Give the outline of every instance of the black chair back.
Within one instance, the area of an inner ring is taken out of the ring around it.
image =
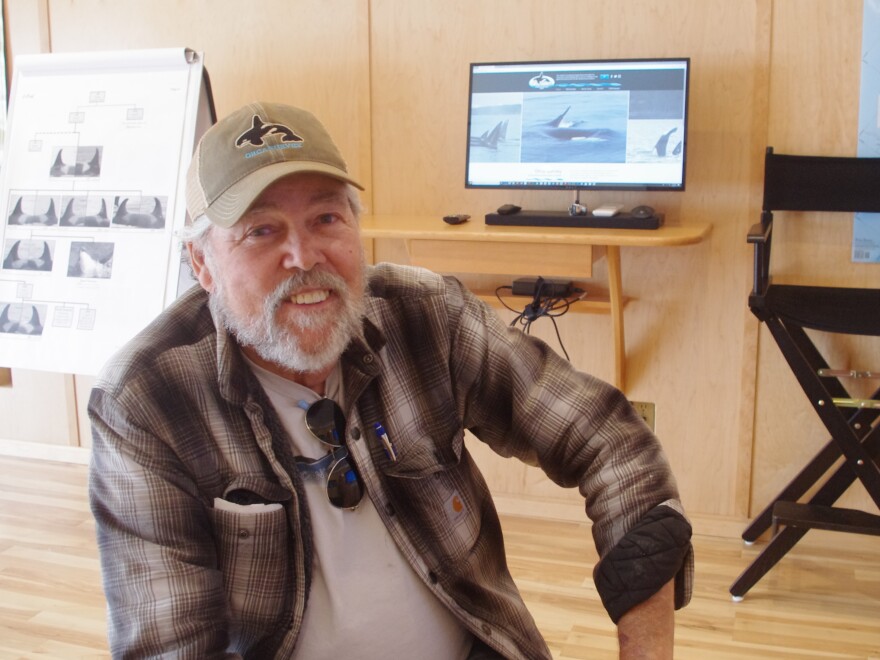
[[[880,212],[880,158],[861,158],[774,154],[772,148],[768,148],[765,159],[765,176],[763,209],[768,211],[779,210],[835,211],[844,212]]]

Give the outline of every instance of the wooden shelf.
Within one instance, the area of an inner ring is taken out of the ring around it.
[[[361,230],[364,238],[394,238],[447,241],[476,241],[486,243],[498,242],[505,243],[548,244],[633,247],[664,247],[679,246],[699,243],[707,237],[711,230],[711,224],[679,226],[664,225],[654,230],[588,228],[494,226],[485,224],[482,218],[476,217],[461,225],[448,225],[438,216],[376,215],[361,217]]]
[[[404,241],[411,264],[446,273],[541,275],[545,277],[563,277],[578,280],[592,280],[594,262],[604,257],[607,263],[608,294],[599,296],[591,295],[572,305],[571,311],[608,314],[611,319],[611,332],[614,349],[615,372],[613,382],[620,390],[625,388],[625,352],[623,310],[627,300],[622,293],[620,247],[670,247],[697,244],[709,234],[712,225],[664,226],[652,230],[626,229],[505,226],[488,225],[479,217],[458,225],[448,225],[438,216],[379,215],[361,217],[361,233],[364,240],[395,239]],[[503,308],[492,291],[476,294],[495,308]],[[517,297],[524,307],[528,297]]]
[[[569,312],[578,313],[600,313],[607,314],[611,312],[611,301],[609,295],[594,295],[589,293],[586,297],[571,304]],[[475,295],[494,308],[505,309],[494,292],[474,291]],[[531,298],[527,296],[502,295],[502,299],[511,307],[515,309],[521,309]],[[630,298],[622,298],[622,304],[624,307]]]

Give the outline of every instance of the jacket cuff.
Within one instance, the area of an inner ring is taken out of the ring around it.
[[[672,579],[678,577],[687,557],[691,554],[691,525],[683,515],[669,506],[658,505],[641,518],[596,566],[594,570],[594,580],[602,602],[612,621],[616,624],[629,609],[651,597]],[[683,607],[688,599],[680,584],[683,580],[676,579],[675,608]]]

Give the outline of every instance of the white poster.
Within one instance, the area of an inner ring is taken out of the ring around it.
[[[880,0],[864,0],[863,13],[862,57],[861,74],[861,89],[859,121],[858,157],[880,157]],[[852,258],[853,262],[880,263],[880,213],[856,213],[854,219]]]
[[[106,359],[152,319],[176,296],[180,267],[180,248],[175,236],[185,222],[184,176],[194,148],[203,67],[201,55],[185,49],[41,55],[17,57],[13,77],[0,204],[0,366],[46,370],[67,373],[96,374]]]

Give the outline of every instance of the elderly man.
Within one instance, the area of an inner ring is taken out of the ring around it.
[[[499,453],[539,466],[557,484],[580,489],[601,557],[593,576],[605,607],[618,625],[621,657],[672,656],[673,609],[688,603],[692,580],[690,530],[659,443],[616,389],[576,370],[538,341],[508,327],[456,281],[418,269],[385,264],[367,268],[359,241],[357,185],[324,127],[303,109],[257,102],[233,113],[204,133],[188,173],[187,204],[193,223],[185,240],[198,282],[106,365],[89,399],[94,441],[90,488],[109,606],[111,648],[115,656],[295,658],[550,658],[550,654],[507,570],[499,521],[486,485],[463,443],[465,428]]]

